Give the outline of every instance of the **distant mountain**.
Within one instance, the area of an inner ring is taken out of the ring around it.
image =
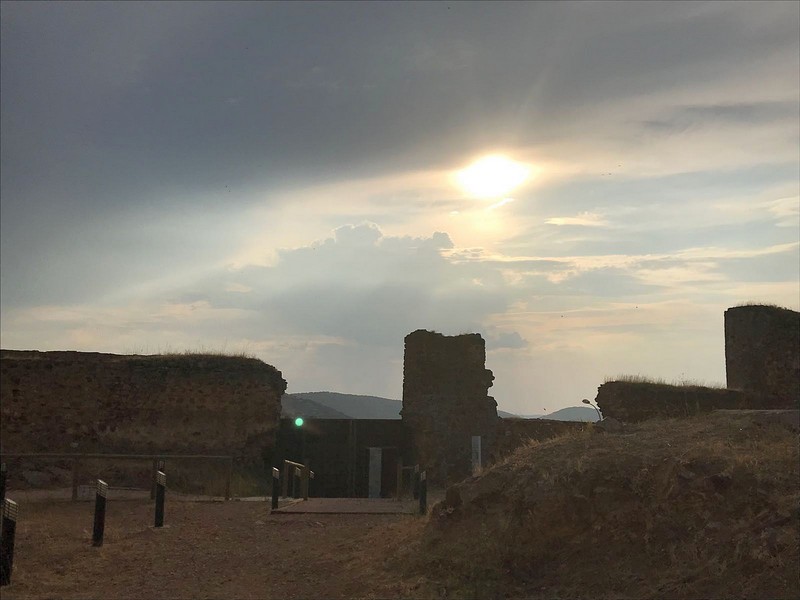
[[[286,418],[294,418],[298,416],[302,416],[306,418],[329,419],[348,419],[353,418],[348,415],[320,403],[295,394],[284,394],[281,400],[281,417]]]
[[[400,411],[402,407],[402,401],[372,396],[345,394],[333,392],[305,392],[294,394],[285,394],[282,398],[282,417],[292,417],[301,416],[309,418],[328,419],[401,419]],[[500,416],[506,418],[512,418],[517,416],[503,411],[497,411]]]
[[[588,422],[597,422],[599,418],[596,410],[589,407],[582,406],[580,407],[570,407],[558,410],[552,413],[541,415],[524,415],[523,418],[534,419]]]
[[[319,418],[383,419],[400,419],[400,411],[402,407],[402,401],[371,396],[347,394],[327,392],[309,392],[283,395],[298,399],[303,399],[333,411],[343,416],[325,416],[307,415]],[[309,408],[313,408],[313,405],[309,404]]]

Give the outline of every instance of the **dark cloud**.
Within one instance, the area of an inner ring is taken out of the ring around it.
[[[729,104],[697,105],[678,107],[672,110],[662,118],[643,121],[644,127],[660,131],[685,131],[693,127],[706,127],[732,123],[750,127],[757,124],[776,123],[791,123],[797,116],[797,105],[793,102],[777,102],[737,103],[733,102]]]
[[[513,306],[553,312],[634,297],[660,298],[660,287],[635,275],[642,265],[584,260],[588,256],[664,254],[711,246],[751,250],[797,240],[796,229],[786,226],[787,204],[728,220],[693,208],[731,197],[769,199],[797,194],[798,3],[56,3],[4,2],[0,24],[0,129],[0,288],[4,334],[23,341],[135,339],[166,335],[188,341],[203,336],[289,344],[281,356],[307,388],[357,379],[362,362],[374,373],[357,392],[397,375],[401,337],[420,326],[451,333],[484,330],[492,348],[523,349],[531,322],[486,329]],[[403,173],[451,169],[480,153],[500,148],[535,153],[562,166],[567,174],[525,191],[485,220],[513,223],[519,237],[476,241],[441,217],[473,210],[453,190],[432,192],[418,183],[374,189],[363,202],[342,191],[309,200],[302,194],[321,184],[388,180]],[[789,277],[792,256],[721,260],[701,274],[757,281]],[[643,170],[601,178],[596,167],[608,160],[610,171],[627,158],[642,158]],[[548,219],[573,219],[583,213],[598,214],[603,227],[548,225]],[[277,254],[272,267],[247,265],[258,252]],[[678,258],[657,268],[692,271],[693,261]],[[108,336],[93,337],[86,330],[103,320]],[[54,317],[35,311],[37,306],[59,306]],[[335,228],[329,239],[308,243]]]

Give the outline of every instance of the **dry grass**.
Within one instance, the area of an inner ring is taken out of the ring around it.
[[[725,389],[725,385],[705,382],[704,381],[691,379],[679,379],[668,381],[662,378],[654,378],[638,374],[634,375],[626,374],[621,374],[614,377],[606,377],[603,383],[619,382],[645,384],[661,386],[701,388],[716,389]]]
[[[740,307],[759,307],[775,309],[794,312],[792,309],[772,303],[767,303],[752,301],[747,301],[745,302],[737,303],[733,308]]]
[[[229,350],[224,346],[221,348],[211,348],[203,346],[193,349],[187,349],[177,350],[168,345],[164,347],[159,347],[156,351],[151,351],[147,348],[139,346],[134,348],[127,348],[123,351],[125,355],[143,356],[153,356],[176,357],[186,356],[193,357],[223,357],[253,359],[258,359],[257,356],[246,348],[239,350]]]
[[[153,530],[153,503],[149,501],[109,501],[103,547],[91,547],[92,509],[91,503],[28,503],[20,509],[12,586],[3,588],[2,600],[44,599],[175,598],[220,599],[393,598],[402,596],[394,579],[388,575],[374,549],[387,550],[393,540],[381,534],[395,523],[416,520],[406,515],[272,515],[266,502],[197,503],[172,501],[167,494],[166,528]]]
[[[423,538],[399,559],[409,579],[420,578],[427,595],[452,598],[511,597],[555,598],[572,597],[623,598],[792,598],[800,596],[800,488],[800,458],[797,435],[780,425],[754,425],[747,417],[713,414],[692,419],[649,421],[618,435],[594,433],[592,428],[542,443],[532,442],[481,475],[458,485],[449,499],[435,507]]]

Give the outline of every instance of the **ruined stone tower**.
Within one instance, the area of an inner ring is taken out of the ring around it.
[[[440,483],[444,479],[459,479],[471,474],[471,436],[482,436],[483,455],[493,445],[498,421],[497,404],[487,392],[494,378],[492,372],[485,368],[485,342],[479,334],[448,336],[424,330],[417,330],[405,337],[402,419],[410,433],[419,464],[428,471],[429,478]]]
[[[773,306],[748,305],[730,308],[725,311],[725,355],[728,388],[777,397],[785,401],[788,406],[800,404],[800,312]]]

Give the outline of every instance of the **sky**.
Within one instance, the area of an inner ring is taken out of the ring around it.
[[[595,397],[599,385],[622,374],[725,385],[723,311],[742,302],[766,302],[800,310],[800,4],[795,2],[255,3],[97,3],[3,2],[0,9],[0,344],[7,349],[71,350],[145,354],[189,351],[247,353],[281,369],[291,393],[322,390],[402,398],[403,338],[416,329],[483,335],[500,410],[539,415]]]

